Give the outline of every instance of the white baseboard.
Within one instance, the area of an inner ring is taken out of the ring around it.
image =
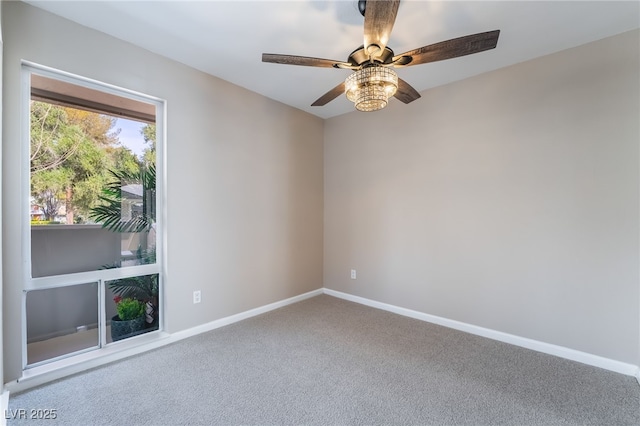
[[[223,318],[185,330],[174,333],[170,336],[172,340],[180,340],[222,327],[246,319],[289,305],[309,298],[323,294],[323,288],[309,292],[267,305],[227,317]]]
[[[4,392],[0,395],[3,413],[8,409],[9,392],[21,392],[30,388],[80,372],[151,350],[209,331],[280,308],[321,294],[325,294],[413,318],[530,349],[635,377],[640,385],[640,370],[637,366],[570,349],[460,322],[360,297],[329,289],[322,288],[283,300],[171,334],[160,332],[155,335],[143,335],[117,345],[107,347],[98,351],[89,352],[54,363],[26,370],[18,381],[7,383]],[[0,426],[4,425],[4,414],[0,419]]]
[[[473,325],[404,308],[325,288],[324,289],[325,294],[408,317],[436,324],[461,331],[533,350],[571,360],[623,374],[636,377],[640,383],[640,374],[638,366],[559,346]]]
[[[93,368],[164,346],[171,343],[209,331],[258,315],[301,301],[324,293],[322,288],[306,293],[223,318],[185,330],[170,334],[165,332],[149,333],[125,340],[98,350],[83,353],[76,356],[29,369],[24,371],[22,377],[16,381],[6,383],[6,389],[14,393],[21,392],[36,386]]]

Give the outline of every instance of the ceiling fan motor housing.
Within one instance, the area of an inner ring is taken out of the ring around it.
[[[360,47],[352,52],[348,57],[347,61],[353,65],[359,66],[371,61],[379,62],[383,64],[390,64],[394,56],[393,50],[386,46],[377,56],[372,58],[365,49],[364,46],[360,46]]]

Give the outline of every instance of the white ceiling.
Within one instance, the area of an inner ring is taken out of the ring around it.
[[[310,107],[311,103],[344,80],[350,71],[344,70],[261,63],[262,52],[308,56],[345,61],[350,53],[363,43],[363,17],[358,13],[356,0],[325,1],[296,0],[284,1],[236,1],[26,1],[33,5],[183,63],[268,97],[324,118],[353,111],[353,104],[341,96],[324,107]],[[399,69],[398,75],[419,91],[586,43],[640,27],[640,1],[585,1],[532,1],[445,1],[403,0],[400,6],[389,44],[396,54],[448,39],[496,29],[502,30],[496,49],[460,58]]]

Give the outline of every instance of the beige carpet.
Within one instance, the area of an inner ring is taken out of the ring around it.
[[[328,296],[322,295],[137,356],[16,395],[11,395],[10,410],[55,409],[58,417],[40,424],[91,425],[492,425],[640,425],[640,387],[634,378],[389,313]],[[9,424],[34,424],[33,420],[19,421],[9,420]]]

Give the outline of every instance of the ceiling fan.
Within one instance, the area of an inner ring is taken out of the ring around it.
[[[497,44],[500,29],[461,37],[425,46],[397,55],[387,45],[396,17],[400,0],[358,0],[358,9],[364,17],[364,44],[352,52],[348,57],[346,62],[319,58],[290,55],[262,53],[262,62],[295,65],[347,69],[355,71],[346,80],[317,99],[311,106],[323,106],[343,93],[354,103],[357,110],[364,111],[373,111],[385,108],[391,95],[407,104],[419,98],[420,94],[406,82],[398,77],[393,68],[397,68],[433,62],[472,54],[495,48]]]

